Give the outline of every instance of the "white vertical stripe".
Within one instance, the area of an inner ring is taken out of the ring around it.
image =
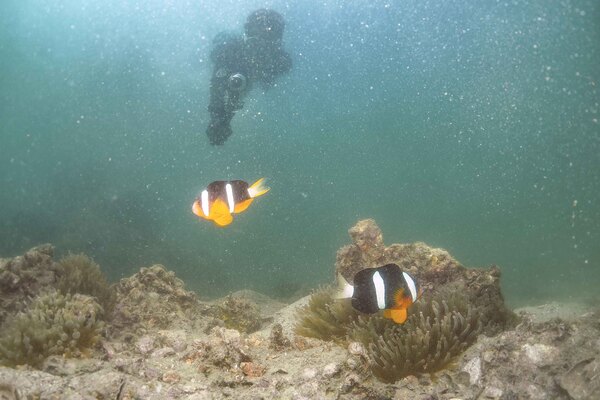
[[[225,187],[226,190],[227,200],[229,208],[229,212],[232,213],[234,212],[234,208],[235,204],[233,196],[232,187],[230,183],[227,183]]]
[[[403,275],[411,294],[412,300],[414,302],[415,302],[417,298],[417,294],[416,285],[412,277],[405,272],[403,272]]]
[[[204,214],[208,217],[209,215],[209,205],[208,192],[206,189],[202,191],[201,196],[201,207]]]
[[[374,273],[373,277],[373,281],[375,288],[377,303],[379,309],[385,309],[385,287],[383,279],[379,273],[378,271]]]

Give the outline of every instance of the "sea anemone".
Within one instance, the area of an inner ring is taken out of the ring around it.
[[[6,321],[0,336],[0,364],[8,366],[14,366],[26,364],[38,368],[49,355],[63,355],[69,357],[77,357],[85,353],[92,348],[99,338],[103,323],[98,319],[103,312],[102,308],[93,297],[79,294],[71,295],[64,295],[56,291],[41,295],[32,301],[24,312],[20,312]]]

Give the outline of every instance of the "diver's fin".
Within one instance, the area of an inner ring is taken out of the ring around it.
[[[213,204],[211,208],[210,214],[210,219],[216,224],[220,226],[227,226],[232,222],[233,218],[229,211],[229,207],[222,200],[218,199]]]
[[[384,310],[384,316],[385,318],[392,319],[395,323],[400,324],[404,323],[406,321],[407,317],[407,310],[403,308],[401,309],[388,309]]]
[[[264,182],[265,178],[260,178],[248,188],[248,192],[251,198],[255,198],[265,194],[266,193],[270,190],[270,188],[264,185]]]
[[[249,199],[242,201],[239,203],[235,204],[234,211],[234,213],[240,213],[246,210],[252,202],[253,200],[254,199],[250,198]]]
[[[348,283],[342,275],[338,273],[337,276],[337,282],[338,284],[337,289],[333,297],[337,299],[343,299],[352,297],[354,292],[354,287]]]

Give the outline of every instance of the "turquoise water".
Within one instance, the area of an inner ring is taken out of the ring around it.
[[[0,253],[7,258],[45,241],[56,245],[58,254],[83,251],[94,258],[113,281],[154,263],[164,263],[202,296],[220,296],[245,287],[280,297],[331,281],[336,249],[349,242],[347,231],[358,219],[373,217],[382,228],[386,243],[420,241],[447,249],[466,266],[499,265],[503,272],[503,289],[511,305],[559,299],[595,300],[600,274],[600,3],[593,1],[470,2],[466,1],[244,2],[86,1],[4,0],[0,6]],[[293,56],[294,69],[266,93],[254,89],[233,122],[234,133],[224,147],[211,147],[205,136],[210,69],[210,40],[221,30],[240,31],[249,12],[264,6],[275,8],[286,17],[285,46]],[[214,179],[243,179],[251,182],[265,175],[272,189],[224,230],[191,215],[190,205],[200,190]]]

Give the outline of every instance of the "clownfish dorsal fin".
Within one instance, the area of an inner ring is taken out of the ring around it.
[[[248,193],[251,198],[255,198],[263,195],[268,192],[270,188],[264,185],[264,182],[265,178],[260,178],[260,179],[253,183],[248,189]]]
[[[339,299],[344,299],[351,298],[354,293],[354,287],[348,283],[346,279],[339,273],[337,275],[337,289],[334,295],[334,298]]]

